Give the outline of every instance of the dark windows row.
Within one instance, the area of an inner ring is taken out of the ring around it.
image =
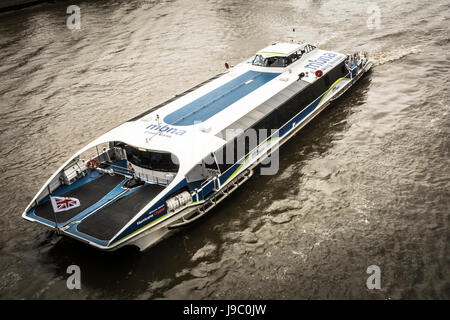
[[[128,161],[137,166],[146,169],[158,171],[169,172],[178,172],[179,167],[178,160],[175,156],[169,153],[161,152],[156,152],[145,150],[140,150],[131,146],[125,145],[124,147],[126,151],[127,159]]]
[[[338,79],[346,75],[346,70],[343,62],[328,72],[324,76],[305,88],[300,92],[284,103],[272,111],[263,118],[253,125],[251,129],[244,132],[230,141],[222,148],[215,152],[219,167],[222,173],[229,168],[255,147],[255,138],[258,144],[262,142],[271,135],[271,130],[277,130],[321,95]]]

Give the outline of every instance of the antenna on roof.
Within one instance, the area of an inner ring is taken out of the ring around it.
[[[159,113],[158,115],[157,113],[156,118],[158,125],[158,132],[160,133],[161,132],[160,129],[160,122]]]
[[[294,43],[295,35],[291,35],[293,36],[289,36],[288,39],[289,39],[291,43]],[[295,33],[295,28],[294,29],[293,27],[292,32]]]

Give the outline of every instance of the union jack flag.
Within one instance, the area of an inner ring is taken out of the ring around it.
[[[54,212],[60,212],[69,210],[74,208],[80,206],[80,202],[78,199],[70,197],[50,197]]]

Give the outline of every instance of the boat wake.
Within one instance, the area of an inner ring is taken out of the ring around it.
[[[380,65],[398,60],[408,55],[422,52],[422,51],[419,46],[414,46],[416,47],[411,47],[407,48],[403,47],[396,49],[395,49],[388,51],[384,51],[372,52],[370,55],[371,59],[373,62],[375,66]]]

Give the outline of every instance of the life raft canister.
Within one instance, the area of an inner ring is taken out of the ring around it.
[[[317,70],[315,73],[316,77],[321,77],[323,74],[322,70]]]
[[[95,159],[89,159],[91,160],[87,161],[86,166],[88,169],[93,170],[97,169],[99,166],[99,164],[97,160]]]

